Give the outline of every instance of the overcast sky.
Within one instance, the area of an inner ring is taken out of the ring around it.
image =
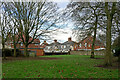
[[[52,41],[48,42],[51,43],[52,43],[54,39],[55,39],[59,40],[57,41],[62,43],[66,41],[67,41],[70,36],[74,42],[75,40],[75,39],[73,35],[72,34],[72,29],[70,29],[74,26],[73,25],[71,22],[63,28],[56,31],[50,34],[52,34]],[[60,0],[59,1],[57,0],[58,1],[54,0],[54,3],[55,1],[58,5],[59,8],[60,6],[60,11],[66,8],[66,7],[69,2],[69,0],[65,0],[63,3],[63,0],[62,1]],[[61,22],[61,24],[62,24],[62,23]],[[64,24],[64,23],[63,22],[63,24]]]

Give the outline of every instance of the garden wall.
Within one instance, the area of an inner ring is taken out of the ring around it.
[[[84,50],[80,50],[78,51],[71,51],[70,54],[73,55],[91,55],[91,51],[89,49],[88,51]],[[95,53],[93,54],[98,55],[104,55],[105,51],[106,50],[98,50],[100,51],[95,51]]]

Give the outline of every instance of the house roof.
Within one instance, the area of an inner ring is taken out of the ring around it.
[[[22,42],[22,38],[19,35],[15,35],[17,41],[18,38],[20,38],[18,42],[21,43]],[[33,43],[40,43],[40,40],[39,39],[34,39]],[[31,42],[33,38],[30,36],[29,41],[28,42]],[[12,41],[11,43],[13,43],[13,40],[10,38],[10,40],[9,41]],[[25,41],[25,36],[23,35],[23,37]],[[11,37],[11,36],[10,36]]]
[[[38,39],[34,39],[34,41],[32,42],[36,43],[40,43],[40,40]],[[32,41],[33,38],[31,38],[30,37],[29,42]]]
[[[72,45],[77,44],[76,42],[72,41],[67,41],[62,44],[63,45],[67,45],[68,44]]]
[[[55,43],[48,44],[48,46],[59,45],[61,45],[61,43],[57,42],[53,42]]]
[[[80,41],[79,41],[80,44],[82,42],[87,39],[87,41],[92,42],[90,40],[92,40],[93,38],[92,36],[88,36],[86,37]],[[87,38],[88,38],[88,39]],[[91,39],[90,38],[91,38]],[[89,39],[90,39],[90,40]]]
[[[40,45],[47,45],[49,44],[45,41]]]
[[[93,36],[88,36],[86,37],[78,43],[83,43],[86,39],[86,42],[92,43],[93,39]],[[96,39],[95,44],[104,45],[96,36]]]
[[[40,40],[38,39],[34,39],[33,43],[40,43]],[[33,38],[30,38],[28,42],[31,42]],[[19,42],[22,42],[22,39],[20,39]]]
[[[45,40],[40,46],[42,48],[46,47],[48,44]]]

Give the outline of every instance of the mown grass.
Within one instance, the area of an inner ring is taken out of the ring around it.
[[[63,59],[51,60],[29,60],[15,61],[4,63],[2,63],[2,70],[3,78],[118,78],[118,69],[109,69],[97,67],[93,67],[96,65],[103,64],[103,59],[90,59],[89,56],[85,55],[54,55],[50,56],[41,56],[44,57],[59,57]],[[101,57],[103,56],[97,56],[97,58]]]
[[[2,64],[0,59],[0,80],[2,77]]]

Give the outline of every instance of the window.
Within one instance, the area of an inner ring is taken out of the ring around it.
[[[87,43],[85,43],[85,47],[87,47]]]
[[[73,47],[73,46],[70,46],[71,50],[75,49]]]
[[[54,46],[54,49],[58,49],[58,46]]]
[[[64,48],[66,48],[66,45],[64,45]]]
[[[64,45],[61,45],[61,48],[64,48]]]
[[[47,49],[50,49],[50,46],[48,46]]]
[[[81,43],[79,45],[81,48]]]
[[[90,43],[89,46],[90,48]]]
[[[77,45],[75,45],[75,48],[77,48]]]
[[[40,45],[36,43],[35,45],[38,46],[36,45]]]
[[[23,46],[23,43],[21,43],[21,46]]]

